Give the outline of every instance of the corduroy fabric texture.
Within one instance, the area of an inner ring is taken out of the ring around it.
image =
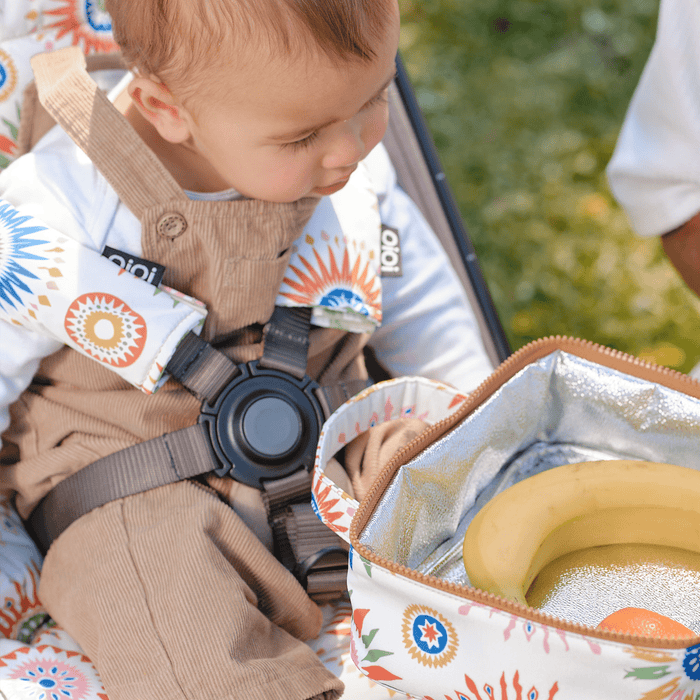
[[[363,499],[369,487],[396,452],[426,429],[429,425],[418,418],[406,418],[391,421],[378,425],[363,433],[348,444],[345,449],[344,467],[349,477],[353,494],[358,501]]]
[[[186,481],[111,503],[83,517],[66,530],[47,555],[40,584],[40,597],[54,618],[78,641],[97,667],[111,700],[205,700],[334,697],[342,690],[342,683],[323,667],[308,647],[297,639],[316,635],[320,624],[320,612],[301,587],[217,495],[198,484]]]
[[[212,699],[322,698],[334,700],[342,686],[302,641],[319,633],[320,612],[299,585],[214,491],[192,482],[183,482],[105,505],[77,521],[52,545],[43,567],[40,594],[48,610],[81,645],[97,665],[111,700]],[[254,201],[208,203],[188,200],[170,176],[120,114],[86,80],[79,50],[70,61],[53,57],[38,70],[39,92],[48,111],[63,125],[99,167],[106,166],[108,180],[142,222],[143,255],[167,267],[164,282],[205,302],[210,312],[203,334],[235,361],[249,361],[262,355],[260,325],[268,321],[289,257],[289,249],[314,211],[314,199],[280,205]],[[98,363],[65,348],[43,361],[34,383],[11,409],[12,424],[2,439],[17,447],[21,460],[2,469],[0,486],[16,490],[19,509],[24,517],[55,483],[104,455],[196,422],[199,406],[195,398],[171,380],[153,396],[145,396]],[[310,337],[309,374],[324,384],[367,377],[362,352],[368,336],[315,328]],[[180,227],[176,237],[162,220],[175,215]]]

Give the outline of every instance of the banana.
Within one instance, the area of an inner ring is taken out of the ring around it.
[[[497,495],[480,510],[467,529],[463,549],[465,567],[472,586],[527,605],[525,595],[537,574],[554,559],[579,549],[612,544],[657,544],[700,552],[700,471],[675,465],[631,460],[612,460],[564,465],[525,479]]]

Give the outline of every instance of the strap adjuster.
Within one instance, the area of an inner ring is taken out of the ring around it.
[[[312,557],[308,561],[300,562],[293,572],[296,578],[306,590],[308,595],[318,603],[334,600],[347,589],[348,557],[348,547],[342,539],[334,545],[320,550]]]
[[[275,554],[285,567],[290,570],[315,601],[321,602],[335,598],[346,590],[347,569],[349,546],[342,540],[317,517],[309,500],[310,476],[300,471],[288,477],[265,485],[264,498],[268,511],[268,519],[274,532]]]

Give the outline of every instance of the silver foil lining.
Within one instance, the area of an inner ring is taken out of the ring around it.
[[[470,585],[462,560],[462,546],[465,530],[482,505],[509,486],[525,478],[562,464],[604,459],[637,459],[671,463],[700,470],[700,401],[679,392],[593,363],[562,351],[556,351],[525,368],[507,382],[461,424],[399,469],[359,539],[378,555],[417,571],[455,583]],[[630,586],[629,581],[584,577],[554,597],[541,609],[557,617],[594,626],[609,613],[628,605],[656,610],[700,631],[700,578],[689,582],[685,588],[669,583],[678,593],[671,603],[663,586],[649,585]]]

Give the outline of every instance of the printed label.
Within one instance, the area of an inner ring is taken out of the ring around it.
[[[113,248],[105,246],[102,255],[126,271],[156,287],[160,284],[166,268],[159,264],[153,262]]]
[[[380,247],[380,269],[382,277],[398,277],[402,276],[402,268],[400,242],[398,230],[387,226],[382,225]]]

